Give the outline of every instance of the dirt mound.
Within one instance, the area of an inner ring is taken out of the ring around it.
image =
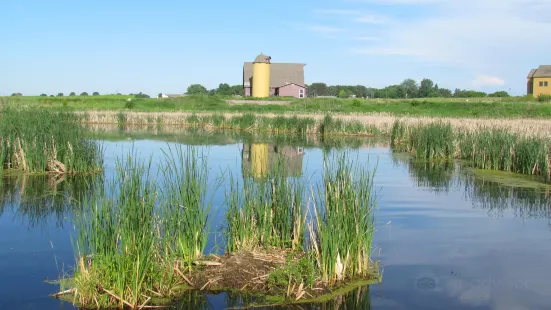
[[[266,250],[250,252],[231,253],[221,257],[211,255],[206,259],[195,263],[199,265],[203,266],[195,270],[190,279],[194,287],[203,290],[231,289],[234,290],[261,290],[265,289],[269,273],[279,267],[285,264],[288,251],[278,249],[276,250]]]

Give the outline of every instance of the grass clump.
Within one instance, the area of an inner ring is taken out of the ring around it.
[[[372,172],[349,161],[345,152],[329,159],[324,158],[324,166],[323,185],[318,188],[313,209],[314,213],[314,222],[309,225],[312,252],[323,280],[329,283],[335,283],[347,279],[370,274],[372,270],[370,262],[371,248],[374,230],[373,217],[375,205],[373,190],[374,169]]]
[[[271,247],[297,249],[302,247],[304,240],[304,230],[305,214],[303,206],[303,185],[300,181],[292,182],[288,181],[284,174],[283,162],[279,161],[278,166],[272,171],[268,172],[264,170],[260,173],[267,176],[258,179],[250,178],[245,178],[241,187],[237,181],[232,181],[228,195],[227,193],[228,207],[226,212],[227,228],[227,246],[228,252],[234,252],[252,250],[260,247],[265,248]],[[266,169],[265,166],[258,169]]]
[[[45,173],[66,174],[85,173],[98,171],[103,168],[103,156],[101,146],[93,140],[84,138],[85,130],[79,123],[79,117],[71,113],[53,111],[46,109],[33,109],[22,107],[8,106],[1,107],[0,114],[0,170],[17,170],[27,173]]]
[[[271,293],[280,294],[284,292],[287,297],[293,292],[295,288],[301,287],[306,288],[312,288],[317,277],[317,273],[314,262],[311,257],[305,256],[294,260],[288,259],[286,263],[269,274],[267,282],[268,289]]]
[[[506,171],[541,177],[544,181],[549,181],[551,174],[551,143],[544,138],[521,135],[505,129],[487,128],[481,128],[476,130],[454,129],[450,124],[440,123],[431,123],[408,126],[398,121],[392,126],[391,145],[394,149],[414,154],[416,158],[429,159],[460,159],[470,161],[474,167],[482,169]]]
[[[160,167],[160,176],[158,180],[151,172],[151,162],[135,160],[135,154],[129,155],[125,161],[117,160],[115,177],[108,183],[107,189],[101,189],[84,202],[83,210],[88,210],[75,220],[77,235],[74,245],[76,264],[74,276],[75,287],[72,292],[80,306],[103,308],[110,307],[135,307],[151,302],[151,298],[160,296],[168,298],[174,297],[174,289],[182,279],[185,272],[191,270],[192,262],[202,256],[206,243],[207,235],[206,224],[209,205],[204,203],[206,192],[207,172],[198,152],[189,147],[186,151],[180,149],[167,151],[165,164]]]

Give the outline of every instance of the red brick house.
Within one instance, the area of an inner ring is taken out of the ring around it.
[[[281,96],[301,98],[307,98],[307,90],[304,81],[304,68],[305,64],[293,63],[271,63],[270,68],[270,96]],[[252,90],[252,62],[245,62],[243,69],[243,80],[244,96],[251,96]]]

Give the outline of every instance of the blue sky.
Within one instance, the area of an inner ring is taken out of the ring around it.
[[[214,0],[200,1],[104,1],[76,1],[0,0],[0,96],[18,92],[30,95],[44,93],[95,91],[102,93],[179,93],[184,92],[189,84],[199,83],[213,89],[220,83],[241,84],[243,61],[250,61],[261,52],[271,56],[273,62],[306,62],[305,75],[307,83],[322,81],[331,84],[358,84],[376,88],[398,83],[407,78],[431,78],[442,87],[477,89],[486,91],[505,90],[515,94],[524,94],[527,71],[541,64],[551,64],[551,16],[551,0],[375,0],[231,1]]]

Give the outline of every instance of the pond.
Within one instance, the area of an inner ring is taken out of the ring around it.
[[[249,154],[250,149],[260,146],[267,151],[267,166],[273,154],[282,154],[289,169],[289,177],[302,177],[312,180],[319,179],[324,150],[331,152],[346,149],[362,163],[377,168],[375,176],[377,195],[373,260],[380,260],[383,271],[382,283],[359,288],[322,305],[312,305],[312,308],[336,309],[339,305],[354,309],[547,309],[551,301],[551,268],[546,267],[551,258],[551,188],[523,177],[477,171],[457,162],[432,163],[415,161],[407,155],[393,152],[383,141],[361,138],[351,138],[322,141],[318,139],[277,136],[260,137],[219,133],[204,134],[190,133],[161,134],[145,132],[140,134],[117,131],[105,133],[102,141],[105,151],[105,179],[113,176],[116,158],[126,156],[131,149],[141,158],[151,158],[155,164],[168,146],[182,144],[208,147],[209,184],[215,184],[217,172],[224,171],[239,177],[255,174]],[[55,280],[63,273],[70,273],[75,261],[71,237],[74,226],[71,219],[77,211],[71,207],[72,198],[91,188],[89,178],[60,178],[29,176],[5,176],[0,186],[0,309],[75,309],[71,304],[47,296],[58,289],[44,280]],[[174,307],[181,309],[222,309],[242,305],[247,300],[226,294],[204,294],[192,293]],[[223,194],[226,181],[215,194],[209,224],[215,228],[207,246],[208,252],[221,252],[220,228],[224,219]]]

